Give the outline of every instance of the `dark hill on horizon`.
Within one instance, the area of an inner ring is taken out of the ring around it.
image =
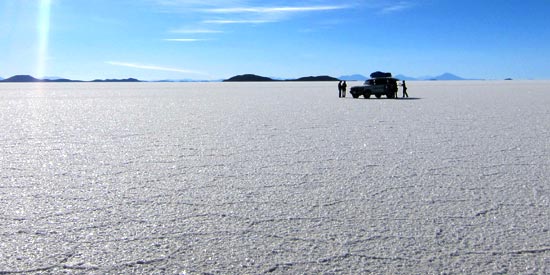
[[[5,79],[0,79],[0,82],[22,82],[20,83],[27,82],[25,83],[32,82],[142,82],[139,80],[134,78],[120,79],[107,79],[103,80],[97,79],[92,81],[88,81],[74,80],[62,78],[50,79],[38,79],[32,76],[28,75],[16,75]]]
[[[363,81],[370,78],[360,74],[345,75],[337,78],[330,76],[312,76],[302,77],[295,79],[287,79],[273,78],[265,77],[253,74],[247,74],[243,75],[238,75],[225,80],[223,82],[240,81],[252,81],[250,82],[259,81],[337,81],[341,80],[352,81]],[[411,77],[400,74],[394,77],[401,80],[442,80],[440,81],[449,80],[475,80],[461,77],[451,73],[444,73],[437,76]]]
[[[222,81],[225,82],[255,82],[276,81],[282,81],[266,77],[253,74],[245,74],[243,75],[238,75]],[[339,79],[329,76],[306,76],[308,77],[303,77],[295,79],[291,79],[281,80],[284,81],[338,81]]]
[[[49,80],[51,79],[39,79],[32,77],[34,76],[26,75],[17,75],[4,79],[0,79],[0,82],[81,82],[68,79],[61,78],[55,79]]]
[[[302,77],[297,79],[291,80],[288,81],[339,81],[339,79],[329,76],[309,76],[307,77]]]
[[[244,74],[242,75],[238,75],[222,81],[225,82],[260,82],[273,81],[277,81],[268,77],[265,77],[253,74]]]
[[[4,82],[40,82],[43,80],[37,79],[29,75],[16,75],[14,76],[13,76],[3,80],[0,81]]]
[[[104,80],[100,79],[96,79],[90,82],[141,82],[140,80],[133,78],[128,78],[126,79],[106,79]]]
[[[363,81],[369,78],[361,74],[354,74],[341,76],[338,78],[326,75],[322,76],[312,76],[302,77],[295,79],[288,79],[273,77],[266,77],[253,74],[244,74],[231,77],[230,79],[212,81],[196,80],[188,79],[183,82],[218,82],[220,81],[227,82],[250,82],[283,81],[337,81],[341,80],[352,81]],[[182,82],[184,80],[163,80],[143,81],[135,78],[117,79],[97,79],[89,81],[74,80],[58,77],[47,77],[43,79],[39,79],[29,75],[16,75],[5,79],[0,76],[0,82]],[[402,80],[439,80],[443,81],[448,80],[480,80],[482,79],[470,78],[464,78],[451,73],[443,73],[443,74],[435,76],[412,77],[401,74],[395,75],[395,78]]]

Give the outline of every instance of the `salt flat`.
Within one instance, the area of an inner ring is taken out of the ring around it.
[[[408,82],[410,99],[338,99],[336,83],[143,83],[0,84],[0,274],[265,274],[550,274],[550,81]]]

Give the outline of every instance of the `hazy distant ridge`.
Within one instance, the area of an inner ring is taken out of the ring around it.
[[[324,75],[322,76],[313,76],[301,77],[296,79],[278,80],[271,78],[257,75],[253,74],[246,74],[242,75],[238,75],[222,81],[227,82],[242,82],[275,81],[338,81],[339,79],[329,76]]]
[[[57,77],[53,78],[38,79],[32,76],[28,75],[16,75],[5,79],[0,79],[0,82],[86,82],[86,81],[66,79]],[[97,79],[89,82],[141,82],[140,80],[133,78],[128,78],[126,79],[108,79],[103,80],[101,79]]]
[[[29,75],[15,75],[17,76],[13,76],[6,79],[1,79],[0,82],[82,82],[78,80],[73,80],[62,78],[49,79],[49,78],[42,79],[38,79]]]
[[[338,78],[326,75],[318,76],[309,76],[292,79],[287,79],[267,77],[251,74],[245,74],[241,75],[237,75],[224,80],[218,80],[216,81],[231,82],[276,81],[336,81],[340,80],[353,81],[364,81],[370,77],[360,74],[343,75]],[[135,78],[117,79],[97,79],[89,81],[73,80],[60,77],[46,77],[42,79],[39,79],[29,75],[16,75],[5,79],[0,76],[0,82],[143,82],[143,81]],[[476,80],[474,79],[467,79],[451,73],[444,73],[437,76],[412,77],[401,74],[395,75],[394,77],[401,80],[442,80],[440,81],[449,80]],[[193,80],[188,79],[184,80],[170,80],[148,81],[144,82],[201,82],[205,80]]]
[[[436,76],[432,76],[414,77],[406,76],[401,74],[394,76],[397,78],[403,80],[469,80],[451,73],[443,73],[443,74]]]
[[[369,78],[361,74],[351,74],[353,75],[348,75],[340,76],[339,78],[340,80],[351,81],[363,81],[368,79]]]

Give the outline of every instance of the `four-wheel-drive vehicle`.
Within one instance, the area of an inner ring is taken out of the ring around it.
[[[400,81],[397,79],[392,77],[390,73],[375,72],[370,75],[372,78],[365,81],[364,85],[351,87],[350,92],[353,98],[357,98],[360,96],[364,96],[364,98],[368,98],[372,95],[377,96],[375,97],[380,98],[384,95],[388,98],[395,98],[397,93],[398,87],[397,81]]]

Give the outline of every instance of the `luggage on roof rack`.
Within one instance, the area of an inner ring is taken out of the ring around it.
[[[390,77],[392,77],[392,74],[389,72],[385,72],[377,71],[372,73],[371,72],[370,77],[373,78]]]

